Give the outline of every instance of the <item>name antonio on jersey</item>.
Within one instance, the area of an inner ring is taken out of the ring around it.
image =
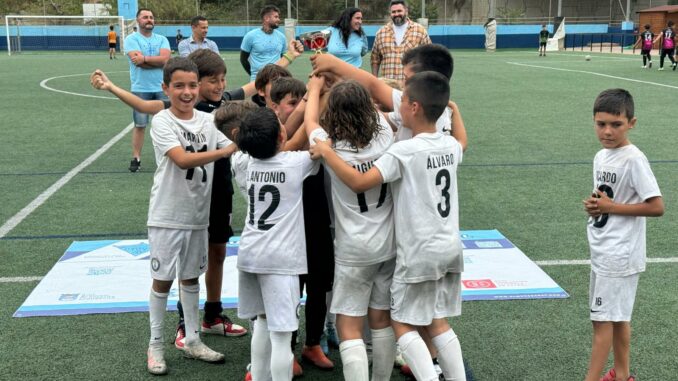
[[[286,179],[286,175],[285,172],[277,171],[279,172],[271,172],[251,171],[249,180],[252,182],[265,183],[285,183]]]
[[[427,162],[427,169],[435,169],[446,166],[450,166],[454,164],[454,154],[447,154],[443,155],[433,155],[428,157]]]

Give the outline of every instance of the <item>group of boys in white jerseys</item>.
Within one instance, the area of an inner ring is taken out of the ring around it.
[[[235,145],[215,127],[212,115],[194,109],[199,87],[197,67],[186,58],[173,58],[164,67],[163,88],[170,99],[170,108],[155,115],[151,130],[157,165],[151,195],[148,224],[153,284],[150,296],[151,339],[148,351],[148,371],[154,374],[168,373],[163,350],[162,322],[169,290],[175,276],[181,283],[180,295],[186,314],[185,356],[212,362],[222,362],[225,358],[199,341],[197,277],[205,271],[212,162],[240,150],[239,158],[235,177],[246,192],[248,207],[239,250],[239,318],[256,319],[251,346],[252,380],[292,380],[294,359],[289,342],[299,323],[299,275],[307,272],[302,207],[302,181],[324,166],[331,176],[331,196],[335,219],[335,277],[331,310],[337,317],[344,377],[348,380],[370,380],[368,358],[362,335],[365,316],[371,329],[373,350],[372,380],[390,380],[397,343],[417,380],[439,380],[425,338],[431,341],[446,380],[466,380],[460,344],[447,319],[461,313],[462,246],[459,231],[457,173],[467,143],[466,130],[456,105],[449,101],[452,58],[447,49],[437,44],[415,48],[403,57],[405,77],[404,91],[394,90],[379,79],[328,54],[315,54],[311,59],[314,69],[299,107],[304,108],[304,128],[296,133],[307,134],[307,151],[283,151],[289,137],[279,115],[268,107],[249,112],[232,135]],[[639,271],[644,271],[645,243],[644,217],[663,214],[661,194],[644,155],[628,141],[626,134],[635,124],[632,98],[623,89],[601,94],[594,108],[595,129],[604,148],[594,161],[594,195],[583,202],[590,219],[589,232],[592,260],[591,285],[591,319],[594,323],[594,343],[587,381],[598,380],[613,342],[616,363],[603,380],[632,380],[628,363],[631,315]],[[610,229],[634,234],[633,247],[621,253],[615,250],[629,242],[609,242]]]

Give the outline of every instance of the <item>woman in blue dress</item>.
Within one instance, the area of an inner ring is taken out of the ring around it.
[[[352,7],[344,10],[335,22],[331,25],[331,35],[328,44],[328,52],[350,64],[357,67],[361,67],[362,63],[362,58],[368,51],[368,44],[367,37],[362,28],[362,13],[360,9]]]

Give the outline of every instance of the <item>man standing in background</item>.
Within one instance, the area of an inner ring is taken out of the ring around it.
[[[280,26],[280,11],[276,6],[268,5],[261,10],[260,14],[262,21],[262,27],[248,32],[244,37],[241,46],[240,62],[245,70],[250,76],[250,80],[254,81],[259,70],[268,64],[275,64],[285,52],[287,43],[284,34],[276,29]]]
[[[404,0],[394,0],[390,2],[390,15],[392,21],[384,26],[377,32],[374,43],[371,57],[372,75],[388,78],[400,81],[404,80],[403,67],[401,61],[403,53],[408,50],[421,45],[430,44],[431,40],[425,28],[421,25],[408,19],[408,9]]]
[[[218,54],[220,53],[217,45],[214,41],[207,39],[208,27],[208,22],[206,18],[202,16],[195,16],[191,21],[191,27],[192,33],[190,37],[182,41],[178,46],[178,52],[181,57],[185,57],[194,51],[200,49],[208,49]]]
[[[162,68],[170,57],[171,53],[169,42],[166,37],[153,33],[154,25],[154,16],[152,10],[145,8],[141,8],[137,11],[136,18],[139,33],[134,33],[125,38],[124,49],[129,59],[131,90],[134,94],[145,100],[167,99],[162,90],[163,72]],[[132,144],[133,156],[129,168],[130,172],[138,172],[141,164],[140,160],[145,134],[145,128],[149,120],[149,115],[133,111],[134,128],[132,134]]]

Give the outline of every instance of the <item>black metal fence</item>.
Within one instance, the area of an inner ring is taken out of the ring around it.
[[[615,47],[620,48],[622,53],[625,50],[636,50],[637,35],[629,33],[606,33],[594,34],[586,33],[584,34],[567,34],[564,43],[565,50],[575,50],[597,52],[609,51],[612,52]]]

